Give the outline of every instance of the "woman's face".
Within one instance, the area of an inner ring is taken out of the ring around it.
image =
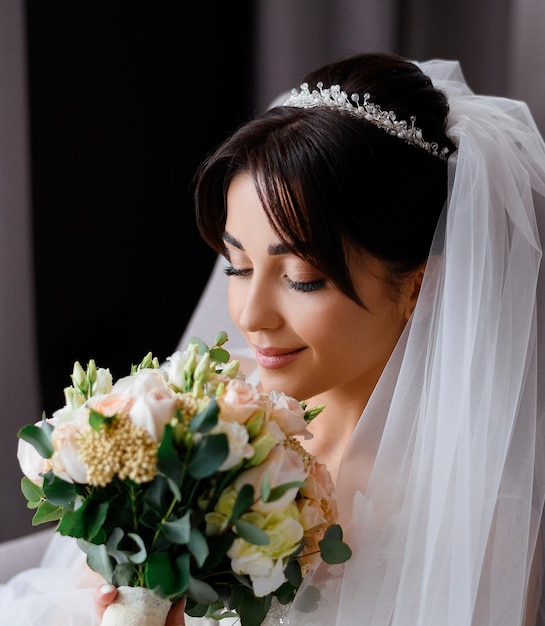
[[[415,298],[405,290],[394,301],[391,287],[381,278],[383,271],[380,263],[367,255],[365,264],[352,260],[350,269],[357,292],[366,308],[361,307],[332,285],[324,275],[311,265],[287,250],[269,224],[250,177],[240,173],[230,184],[227,197],[227,217],[224,239],[229,263],[229,306],[231,315],[255,353],[264,391],[279,390],[303,401],[332,390],[337,394],[337,401],[367,400],[381,373],[414,307]]]

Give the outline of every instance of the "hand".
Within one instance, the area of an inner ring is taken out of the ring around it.
[[[95,607],[97,615],[101,619],[106,609],[115,599],[117,595],[117,589],[113,585],[105,584],[95,590]],[[181,599],[173,604],[168,614],[165,626],[184,626],[185,622],[184,615],[185,599]]]

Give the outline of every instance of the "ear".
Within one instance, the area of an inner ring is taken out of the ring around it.
[[[426,261],[407,279],[404,289],[406,296],[404,300],[404,309],[403,313],[406,320],[409,320],[413,312],[417,302],[420,292],[426,267]]]

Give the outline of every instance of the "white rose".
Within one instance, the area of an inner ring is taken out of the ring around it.
[[[55,451],[50,460],[51,467],[56,476],[68,482],[84,483],[88,483],[88,472],[86,467],[80,459],[78,449],[78,442],[82,435],[90,429],[87,410],[80,410],[78,413],[78,418],[68,422],[58,423],[53,430],[51,440]]]
[[[255,575],[250,577],[252,581],[254,592],[257,597],[263,597],[279,588],[285,582],[284,567],[283,560],[280,559],[276,561],[274,566],[268,575],[264,576]]]
[[[24,440],[18,439],[17,457],[23,474],[27,477],[34,483],[39,486],[43,486],[43,478],[42,473],[46,473],[50,468],[49,461],[41,456],[36,450],[33,445]],[[42,422],[41,421],[34,424],[41,429]]]
[[[167,376],[168,382],[179,390],[185,389],[185,371],[188,361],[195,358],[193,354],[187,351],[178,351],[167,357],[165,366],[163,364],[163,370]]]
[[[219,471],[226,471],[238,465],[242,460],[251,458],[254,454],[253,446],[249,442],[249,436],[245,427],[235,422],[230,422],[220,419],[217,424],[211,432],[213,434],[218,434],[222,433],[226,435],[228,440],[229,452],[227,457],[219,468]]]
[[[103,394],[107,394],[111,392],[113,384],[112,376],[109,369],[101,368],[97,368],[97,378],[93,386],[93,395]]]
[[[164,373],[156,369],[144,369],[131,376],[121,379],[114,385],[112,393],[130,396],[133,401],[128,411],[128,415],[135,425],[145,430],[158,442],[162,439],[165,425],[175,416],[177,399],[174,393],[168,388]]]

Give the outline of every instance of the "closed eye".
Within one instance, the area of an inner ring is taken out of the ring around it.
[[[324,279],[309,281],[302,282],[294,281],[286,277],[285,279],[288,286],[291,290],[307,293],[316,291],[324,288],[326,281]]]
[[[308,293],[317,291],[324,288],[326,283],[326,279],[320,279],[309,281],[295,281],[291,279],[286,275],[284,277],[285,282],[289,289],[299,292]],[[229,264],[224,269],[225,275],[232,277],[247,278],[251,276],[254,271],[251,269],[238,269]]]
[[[228,265],[224,268],[224,272],[227,276],[242,277],[247,277],[251,275],[252,271],[251,269],[235,269],[232,265]]]

